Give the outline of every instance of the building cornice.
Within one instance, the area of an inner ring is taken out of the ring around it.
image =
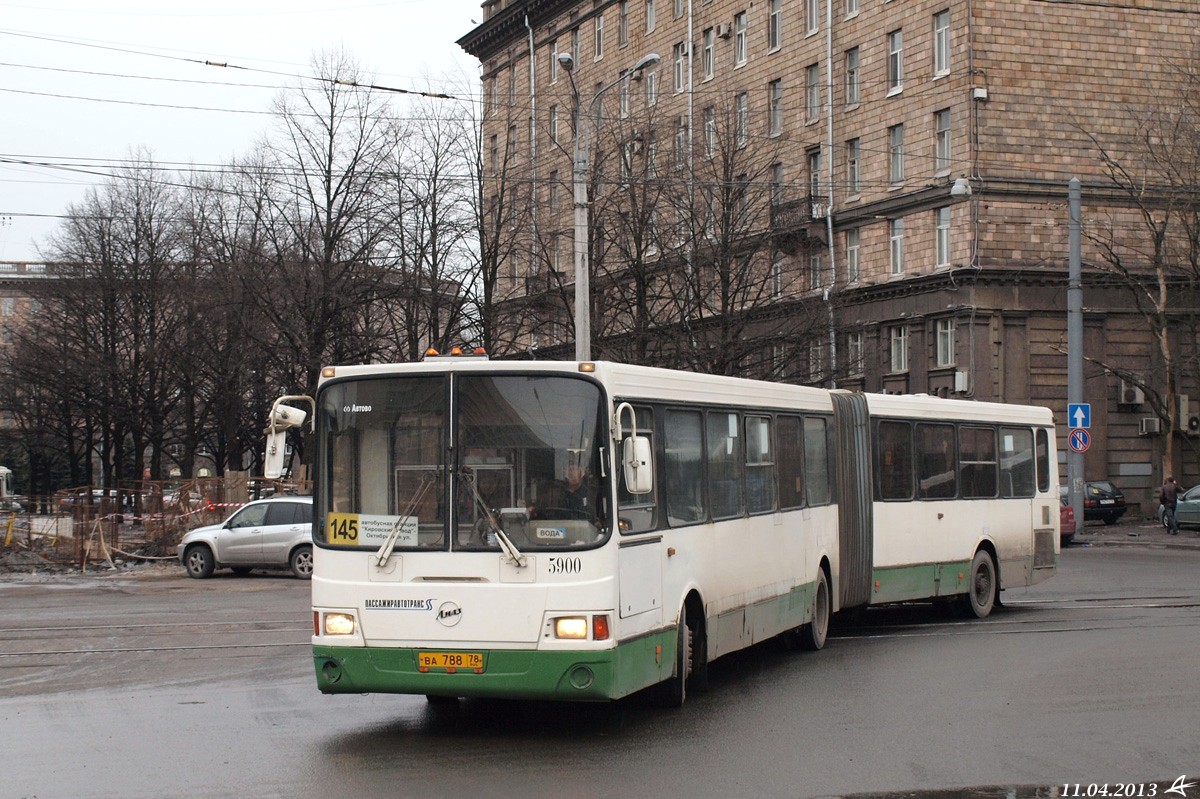
[[[463,50],[484,62],[503,50],[516,40],[527,37],[526,18],[535,28],[560,15],[569,9],[580,5],[579,0],[517,0],[460,38],[457,43]]]

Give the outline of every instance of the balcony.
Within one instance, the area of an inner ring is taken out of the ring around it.
[[[816,195],[809,195],[799,199],[772,203],[770,212],[771,232],[777,247],[790,254],[795,254],[809,240],[824,243],[826,236],[826,228],[825,221],[829,212],[829,201],[827,197]]]

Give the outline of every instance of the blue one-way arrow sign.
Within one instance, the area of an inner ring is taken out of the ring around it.
[[[1068,423],[1071,428],[1090,428],[1090,403],[1068,403]]]

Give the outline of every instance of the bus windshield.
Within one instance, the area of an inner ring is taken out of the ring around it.
[[[319,541],[329,545],[378,548],[394,536],[394,548],[469,551],[499,550],[506,542],[523,551],[528,548],[581,548],[600,544],[608,536],[609,495],[599,477],[603,437],[600,389],[587,379],[560,376],[441,374],[354,379],[327,384],[318,397],[318,461],[321,473],[315,489]]]

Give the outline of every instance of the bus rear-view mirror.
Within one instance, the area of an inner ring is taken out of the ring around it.
[[[649,438],[641,436],[630,436],[623,441],[622,458],[626,488],[630,494],[643,494],[650,493],[653,488],[653,471],[651,446]]]

